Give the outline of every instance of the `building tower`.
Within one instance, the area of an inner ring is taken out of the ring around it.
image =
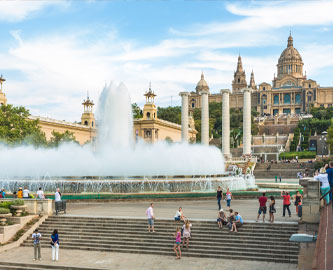
[[[3,82],[7,81],[3,78],[2,74],[0,77],[0,106],[2,105],[6,105],[7,103],[7,99],[5,93],[3,91]]]
[[[202,72],[200,81],[197,84],[196,89],[196,93],[199,94],[200,94],[201,91],[206,91],[209,95],[209,87],[206,81],[205,81],[203,72]]]
[[[150,120],[157,119],[157,109],[155,104],[154,103],[154,99],[156,96],[152,90],[151,87],[151,83],[149,86],[149,90],[143,95],[146,97],[146,103],[143,108],[143,120]]]
[[[87,126],[91,128],[95,128],[95,118],[93,112],[93,108],[94,104],[92,100],[91,101],[88,95],[87,98],[82,104],[84,107],[84,111],[81,117],[81,124]]]
[[[233,92],[240,92],[241,90],[242,89],[247,87],[247,85],[245,71],[242,66],[242,60],[240,54],[238,58],[237,69],[234,73],[234,79],[232,82],[232,88]]]
[[[254,73],[252,69],[251,75],[250,82],[248,87],[254,90],[258,89],[257,88],[256,83],[255,85]]]

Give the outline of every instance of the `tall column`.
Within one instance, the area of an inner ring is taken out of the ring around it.
[[[181,96],[182,100],[181,120],[181,133],[182,141],[188,143],[188,139],[189,121],[189,113],[188,98],[190,94],[187,92],[181,92],[179,95]]]
[[[229,98],[230,90],[228,89],[223,89],[220,91],[222,95],[222,152],[224,156],[224,157],[229,158],[230,156],[230,117]]]
[[[202,91],[200,92],[201,98],[201,106],[202,104],[201,111],[201,143],[205,145],[209,145],[209,111],[208,92],[206,91]]]
[[[244,95],[243,102],[244,100],[243,109],[243,155],[251,155],[251,89],[249,88],[245,88],[242,90]]]

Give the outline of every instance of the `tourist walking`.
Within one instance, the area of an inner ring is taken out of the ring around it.
[[[59,240],[58,231],[55,229],[52,234],[51,237],[52,256],[52,261],[58,261],[59,255]]]
[[[41,245],[40,241],[42,237],[42,236],[38,231],[38,229],[35,229],[34,233],[32,234],[34,250],[34,260],[41,260]]]
[[[279,180],[281,184],[282,177],[281,172],[279,175]]]
[[[176,232],[174,235],[174,236],[176,239],[175,245],[174,246],[174,250],[176,254],[176,259],[181,259],[181,251],[180,247],[181,241],[181,231],[180,227],[177,227]]]
[[[234,220],[232,224],[232,226],[230,231],[232,232],[235,231],[233,232],[238,232],[237,229],[238,228],[242,226],[243,225],[243,221],[241,216],[240,216],[238,212],[235,212]]]
[[[155,232],[154,227],[154,213],[153,209],[154,205],[155,204],[151,203],[149,208],[146,210],[146,214],[148,219],[148,232],[150,233],[151,228],[153,233]]]
[[[291,212],[289,208],[290,204],[290,197],[289,192],[282,191],[281,194],[281,195],[283,198],[283,213],[282,217],[285,217],[285,211],[287,208],[288,212],[290,218],[291,216]]]
[[[177,221],[185,221],[186,218],[183,213],[182,207],[179,207],[179,209],[176,213],[175,217],[173,218]]]
[[[270,199],[269,212],[270,218],[269,220],[272,224],[274,221],[274,213],[276,213],[275,204],[275,200],[274,196],[271,196]]]
[[[229,189],[230,188],[227,188],[226,197],[227,206],[227,210],[230,210],[231,204],[231,200],[233,199],[232,194]]]
[[[217,220],[218,226],[219,228],[223,228],[224,227],[222,226],[227,224],[227,218],[223,210],[224,209],[220,209],[218,213],[218,217]]]
[[[328,179],[331,190],[333,187],[333,163],[331,160],[328,165],[327,163],[325,167],[326,168],[326,172],[328,175]],[[332,201],[332,192],[329,193],[330,201]]]
[[[319,174],[314,177],[314,179],[320,181],[321,183],[320,189],[321,193],[322,196],[327,195],[324,198],[326,202],[327,206],[328,205],[330,201],[329,196],[330,195],[325,193],[327,193],[330,189],[330,186],[328,180],[328,173],[327,175],[326,170],[324,167],[320,169]]]
[[[259,208],[256,222],[260,221],[259,220],[259,216],[260,218],[261,213],[263,213],[263,222],[265,222],[265,217],[267,210],[266,204],[267,200],[267,197],[266,197],[264,192],[260,198],[259,196]]]
[[[188,250],[189,246],[189,241],[191,237],[191,230],[192,224],[188,221],[190,220],[186,220],[185,223],[182,228],[183,232],[183,242],[182,247],[184,247],[186,241],[186,247]]]
[[[59,188],[57,188],[55,194],[55,202],[57,202],[61,201],[61,193]]]
[[[217,190],[217,194],[216,198],[217,196],[218,210],[222,209],[221,208],[221,201],[223,198],[223,194],[220,186],[219,185]]]
[[[299,210],[298,208],[300,204],[301,206],[302,202],[302,196],[298,190],[295,195],[293,197],[293,201],[295,205],[296,209],[296,213],[298,214],[298,210]]]
[[[39,187],[39,190],[37,192],[37,199],[45,199],[45,197],[43,191],[41,187]]]

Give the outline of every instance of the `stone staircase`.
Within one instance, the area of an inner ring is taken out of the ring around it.
[[[2,261],[0,261],[0,270],[105,270],[105,268],[103,269],[91,268],[81,267],[77,267],[67,266],[56,264],[58,265],[52,265],[40,264],[40,262],[36,263],[37,264],[27,263],[17,263]]]
[[[279,176],[281,173],[282,180],[285,179],[293,179],[297,178],[297,173],[300,172],[305,173],[307,169],[311,176],[312,176],[314,169],[314,164],[312,163],[276,163],[278,164],[272,163],[274,164],[268,163],[256,163],[256,168],[255,166],[254,174],[257,179],[274,179],[275,176]],[[271,169],[267,172],[267,168],[270,164],[271,165]]]
[[[50,216],[39,228],[40,231],[46,240],[54,229],[58,229],[61,249],[73,249],[131,253],[166,255],[174,255],[173,250],[173,246],[175,241],[173,235],[177,226],[182,224],[171,220],[155,220],[156,233],[147,233],[147,220],[141,219],[98,218],[90,217],[66,216]],[[288,241],[291,234],[296,233],[298,229],[298,223],[281,223],[277,224],[259,223],[246,223],[240,228],[238,233],[230,233],[226,226],[221,230],[214,221],[191,221],[192,225],[192,235],[189,250],[183,249],[183,256],[212,258],[252,260],[265,261],[296,264],[298,256],[298,245]],[[32,246],[32,239],[28,239],[22,244],[25,246]],[[41,246],[49,246],[49,241],[45,240]]]

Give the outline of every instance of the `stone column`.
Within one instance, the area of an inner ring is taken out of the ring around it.
[[[182,141],[188,143],[188,139],[189,121],[189,117],[188,115],[189,113],[188,98],[190,94],[187,92],[181,92],[179,95],[181,96],[182,100],[181,120],[181,133]]]
[[[201,143],[207,145],[209,145],[209,111],[208,92],[206,91],[202,91],[200,92],[201,98],[201,106],[202,104],[201,111]]]
[[[230,117],[229,98],[230,90],[228,89],[223,89],[219,92],[222,94],[222,152],[225,158],[230,158]]]
[[[244,104],[243,105],[243,155],[251,155],[251,89],[249,88],[245,88],[242,90],[244,95],[243,100]]]

